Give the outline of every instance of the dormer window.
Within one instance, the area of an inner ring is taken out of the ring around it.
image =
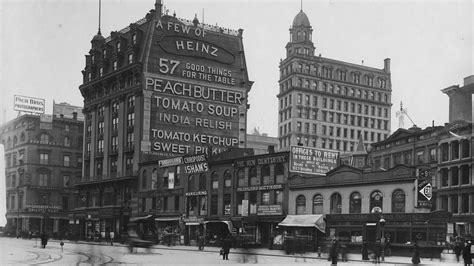
[[[117,70],[117,61],[114,61],[113,64],[113,70]]]
[[[121,44],[119,41],[116,45],[116,48],[117,52],[121,52]]]
[[[137,44],[137,38],[136,34],[133,34],[132,37],[132,44],[135,45]]]

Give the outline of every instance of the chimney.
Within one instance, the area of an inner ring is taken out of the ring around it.
[[[269,145],[268,148],[268,152],[269,154],[273,154],[275,151],[274,145]]]
[[[77,120],[77,117],[78,113],[74,111],[72,114],[73,114],[73,120]]]
[[[390,63],[391,59],[390,58],[386,58],[385,60],[384,58],[384,71],[388,73],[390,73]]]
[[[472,76],[465,77],[464,80],[464,86],[471,85],[469,84],[474,84],[474,75],[470,75]]]

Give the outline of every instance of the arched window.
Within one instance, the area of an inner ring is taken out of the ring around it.
[[[262,165],[261,172],[262,184],[265,185],[273,184],[273,183],[270,177],[270,166],[268,165],[264,165],[263,167]]]
[[[12,141],[10,137],[8,137],[7,144],[7,149],[11,149],[12,147]]]
[[[257,177],[257,170],[255,166],[249,169],[249,174],[250,186],[255,186],[259,185],[259,181]]]
[[[379,191],[375,191],[371,193],[370,200],[370,212],[373,213],[381,212],[383,211],[382,206],[383,208],[383,194]]]
[[[145,169],[142,173],[142,189],[146,189],[147,187],[147,172]]]
[[[277,184],[285,182],[284,181],[284,168],[283,164],[280,163],[275,165],[275,179]]]
[[[400,189],[396,189],[392,194],[392,208],[391,212],[394,213],[404,213],[405,211],[405,207],[406,197],[404,191]]]
[[[245,182],[245,170],[246,169],[242,168],[238,170],[237,174],[238,182],[238,186],[241,187],[245,186],[246,185]]]
[[[199,178],[199,190],[202,191],[206,190],[206,176],[204,173],[200,175]]]
[[[22,132],[20,138],[20,143],[24,143],[25,141],[25,136],[24,132]]]
[[[49,136],[46,134],[42,134],[40,137],[40,143],[43,144],[48,144],[49,142]]]
[[[218,173],[214,171],[211,176],[212,180],[212,189],[218,189],[219,187],[219,177]]]
[[[71,146],[71,139],[67,136],[65,137],[64,138],[64,146],[69,147]]]
[[[306,214],[306,200],[304,195],[299,195],[296,199],[296,213],[297,215]]]
[[[335,193],[331,195],[330,202],[330,213],[333,214],[341,214],[342,206],[342,198],[340,194],[339,193]]]
[[[313,214],[323,214],[323,196],[320,194],[316,194],[313,198]]]
[[[17,136],[14,136],[13,141],[13,147],[15,147],[18,143],[18,141]]]
[[[350,200],[349,213],[361,213],[361,196],[359,192],[353,192],[350,197]]]
[[[224,187],[231,187],[232,182],[232,178],[231,174],[229,170],[226,170],[224,173]]]
[[[156,189],[157,188],[158,178],[158,172],[156,168],[154,168],[152,172],[151,187],[152,189]]]

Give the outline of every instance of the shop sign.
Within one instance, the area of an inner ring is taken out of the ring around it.
[[[242,199],[242,208],[241,206],[242,210],[241,214],[244,218],[244,216],[248,216],[249,205],[249,201],[244,199],[243,201]]]
[[[187,218],[184,218],[183,222],[184,221],[186,223],[202,223],[204,222],[203,218],[192,216]]]
[[[200,163],[196,163],[185,165],[184,166],[184,172],[187,174],[191,174],[204,173],[209,171],[209,166],[207,162],[198,162]]]
[[[325,175],[328,172],[337,167],[338,162],[339,158],[339,152],[329,150],[300,146],[292,146],[290,150],[290,160],[289,165],[290,167],[289,171],[307,174]]]
[[[28,205],[26,206],[28,210],[28,211],[38,213],[44,213],[46,212],[53,213],[60,212],[58,211],[62,208],[59,206],[41,205]]]
[[[237,168],[254,166],[259,165],[266,165],[270,164],[283,163],[288,161],[287,156],[285,155],[279,155],[281,156],[276,156],[260,158],[247,160],[241,161],[236,161],[235,165]]]
[[[257,215],[282,215],[282,205],[259,205],[257,211]]]
[[[283,189],[283,185],[281,184],[277,184],[275,185],[266,185],[262,186],[246,187],[238,187],[237,190],[239,192],[251,191],[264,190],[270,190]]]
[[[432,189],[431,180],[427,178],[418,178],[417,180],[416,178],[417,190],[417,206],[420,207],[431,207]]]
[[[179,165],[183,164],[183,157],[174,157],[176,158],[172,158],[161,160],[158,161],[158,167],[161,168],[173,166]]]
[[[187,192],[186,191],[185,196],[194,196],[207,195],[207,191],[196,191],[194,192]]]

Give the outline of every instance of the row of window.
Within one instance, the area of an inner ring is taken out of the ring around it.
[[[468,158],[470,155],[470,144],[468,139],[464,139],[460,141],[457,141],[459,140],[448,142],[450,143],[442,143],[440,146],[440,156],[441,162],[445,162],[451,160],[456,160],[462,158]]]
[[[100,158],[95,159],[94,171],[92,176],[95,178],[100,179],[103,177],[108,177],[113,178],[117,177],[118,173],[118,155],[113,155],[109,157],[109,166],[110,174],[104,173],[104,159]],[[133,153],[126,153],[123,159],[123,163],[125,167],[125,172],[121,175],[133,175]],[[85,165],[84,170],[84,174],[85,180],[83,181],[88,181],[91,176],[91,164],[90,160],[86,160],[84,164]]]
[[[6,174],[6,187],[9,188],[24,185],[28,183],[34,186],[52,186],[50,185],[65,187],[69,187],[73,184],[69,174],[65,174],[62,176],[62,180],[57,180],[54,182],[52,182],[50,171],[45,169],[41,169],[37,174],[36,178],[26,180],[23,173],[17,176],[15,172]]]
[[[383,210],[383,194],[378,190],[371,192],[369,200],[369,210],[371,213],[384,212],[401,213],[405,212],[406,199],[406,195],[404,191],[400,189],[397,189],[393,191],[391,199],[391,211]],[[362,213],[362,195],[358,192],[351,192],[348,202],[343,202],[342,197],[340,193],[333,193],[330,198],[329,203],[329,209],[331,214],[342,214],[343,204],[348,204],[348,209],[349,213]],[[311,209],[307,209],[307,203],[305,195],[297,195],[295,205],[296,214],[324,214],[324,198],[320,193],[313,196],[311,204]]]
[[[440,177],[441,187],[447,187],[451,186],[452,187],[462,185],[470,185],[471,184],[470,166],[466,164],[465,165],[457,166],[453,166],[449,168],[442,168],[438,171],[440,171]]]
[[[446,211],[448,211],[455,214],[462,213],[474,213],[474,194],[464,193],[460,194],[452,195],[449,196],[445,195],[440,196],[439,199],[440,209]],[[469,208],[470,204],[472,206],[470,210]]]
[[[287,75],[293,73],[301,73],[314,76],[327,78],[328,79],[335,79],[335,75],[339,81],[349,82],[348,77],[348,71],[344,69],[338,69],[334,71],[332,66],[319,66],[315,64],[295,63],[280,69],[280,78],[283,79]],[[382,77],[376,77],[377,84],[374,84],[374,76],[371,74],[364,74],[364,85],[374,87],[375,85],[382,89],[386,88],[387,84],[387,80]],[[351,77],[350,81],[356,84],[360,84],[361,78],[361,73],[354,71],[350,73]]]

